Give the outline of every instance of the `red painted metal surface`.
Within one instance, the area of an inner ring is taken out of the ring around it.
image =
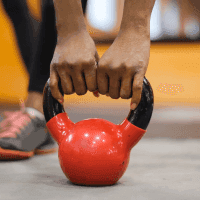
[[[59,159],[62,170],[68,179],[75,184],[82,185],[113,185],[120,179],[128,167],[130,152],[131,150],[143,136],[146,131],[135,126],[126,119],[119,125],[116,125],[103,119],[89,119],[78,122],[75,124],[69,119],[66,113],[61,113],[51,119],[47,124],[47,126],[50,132],[59,145]]]

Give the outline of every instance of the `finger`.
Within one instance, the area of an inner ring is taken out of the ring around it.
[[[76,73],[72,74],[72,78],[75,91],[77,95],[83,95],[87,92],[86,83],[85,85],[85,80],[82,73],[80,71],[78,72],[74,72]]]
[[[131,105],[131,109],[134,110],[138,105],[140,101],[141,97],[142,90],[143,86],[143,81],[144,75],[138,74],[137,73],[134,77],[134,79],[132,89],[132,94]]]
[[[109,92],[109,96],[114,99],[118,99],[120,96],[120,81],[119,77],[110,77]]]
[[[72,94],[74,93],[74,89],[72,81],[71,76],[66,73],[67,72],[63,70],[59,70],[58,73],[60,77],[61,81],[61,83],[64,94]]]
[[[107,79],[109,79],[107,74],[100,70],[99,71],[97,67],[97,84],[99,93],[104,95],[105,94],[109,92],[108,89],[108,84],[109,80]]]
[[[54,70],[53,69],[50,73],[50,86],[51,92],[53,97],[62,104],[64,101],[64,99],[60,91],[58,86],[59,78],[58,73]]]
[[[93,68],[88,68],[84,70],[85,79],[87,87],[88,90],[92,92],[97,90],[97,67],[95,63],[95,66],[91,67]]]
[[[122,78],[121,84],[120,97],[123,99],[127,99],[131,98],[132,92],[133,79],[131,78],[133,77],[130,73],[126,73]]]

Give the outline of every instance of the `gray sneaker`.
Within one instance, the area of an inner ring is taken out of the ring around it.
[[[14,112],[5,112],[4,114],[5,118],[3,120],[0,124],[0,160],[8,160],[12,159],[13,160],[26,159],[31,157],[37,154],[46,154],[53,153],[57,151],[57,144],[51,136],[46,127],[46,123],[44,119],[41,119],[37,117],[29,115],[28,113],[20,111]]]

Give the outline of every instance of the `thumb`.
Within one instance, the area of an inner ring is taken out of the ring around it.
[[[98,65],[99,59],[100,59],[97,51],[95,53],[96,65]],[[99,97],[99,93],[97,89],[96,91],[93,92],[93,94],[95,97]]]
[[[95,57],[97,64],[99,62],[100,58],[97,51],[95,53]]]
[[[143,85],[143,77],[140,75],[135,75],[132,88],[132,95],[133,93],[131,100],[131,107],[130,105],[131,110],[135,110],[140,102],[141,98],[141,96]]]

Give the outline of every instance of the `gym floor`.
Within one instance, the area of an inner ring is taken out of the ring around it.
[[[66,199],[71,200],[105,200],[114,199],[119,200],[124,199],[131,200],[151,200],[160,199],[167,200],[171,199],[176,200],[200,200],[200,140],[195,138],[187,139],[174,139],[184,133],[186,127],[188,136],[191,137],[190,133],[194,132],[199,133],[199,121],[196,121],[196,127],[190,120],[180,119],[176,114],[178,110],[169,111],[173,117],[173,120],[165,116],[166,110],[156,109],[155,110],[151,123],[145,137],[132,149],[129,166],[123,177],[119,181],[116,185],[104,187],[93,187],[79,186],[71,184],[64,175],[60,168],[57,153],[49,155],[38,155],[28,160],[18,161],[0,161],[0,200],[36,200],[53,200],[57,199],[62,200]],[[80,112],[80,109],[74,108],[71,110],[66,107],[70,118],[75,122],[88,117],[101,117],[109,120],[113,122],[119,122],[125,113],[116,115],[107,113],[116,113],[121,111],[115,108],[98,112],[98,108],[92,113]],[[192,110],[184,110],[185,114],[194,112],[194,117],[197,113]]]

